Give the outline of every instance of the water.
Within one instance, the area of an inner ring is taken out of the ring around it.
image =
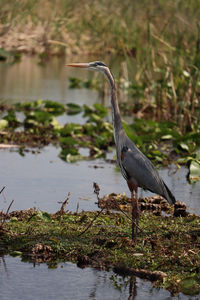
[[[96,198],[93,192],[93,181],[97,182],[101,189],[100,196],[113,192],[129,194],[126,183],[119,172],[115,171],[115,165],[106,163],[100,159],[92,161],[83,161],[72,164],[67,164],[58,157],[60,149],[49,146],[41,150],[41,153],[25,153],[25,157],[20,156],[16,151],[1,150],[1,158],[0,187],[7,186],[0,197],[0,207],[5,211],[13,198],[14,200],[11,210],[26,209],[34,206],[38,209],[50,212],[55,212],[60,209],[59,201],[65,201],[68,192],[72,192],[67,209],[74,211],[79,205],[79,210],[96,210]],[[90,268],[80,269],[70,263],[59,264],[57,269],[48,269],[47,264],[35,265],[24,263],[18,258],[6,256],[1,259],[0,270],[1,274],[0,281],[1,299],[55,299],[113,299],[171,299],[169,292],[152,288],[151,283],[137,278],[134,285],[134,278],[115,276],[112,272],[99,271]],[[90,105],[100,100],[97,92],[90,90],[69,90],[67,77],[72,76],[77,76],[77,70],[66,68],[62,59],[51,59],[45,67],[38,64],[37,58],[23,58],[20,63],[10,66],[0,63],[0,101],[9,104],[21,101],[32,101],[38,99],[48,99],[64,103],[71,102]],[[172,172],[174,167],[158,170],[165,181],[178,200],[186,203],[190,211],[200,214],[199,200],[200,188],[200,183],[191,185],[186,181],[187,168],[182,168],[175,173]],[[60,123],[71,122],[84,122],[81,114],[74,116],[59,116]],[[90,77],[92,73],[79,72],[78,76],[84,78]],[[191,299],[181,294],[173,299]],[[140,195],[153,195],[140,190]],[[113,157],[113,153],[109,153],[110,157]]]
[[[100,187],[100,196],[113,192],[130,194],[127,185],[120,172],[117,172],[115,164],[110,164],[101,159],[90,161],[82,161],[71,164],[62,161],[58,156],[60,149],[51,146],[42,149],[39,154],[26,153],[25,157],[21,156],[16,152],[5,150],[1,150],[1,167],[0,178],[1,186],[6,186],[0,204],[5,211],[13,198],[14,200],[12,207],[13,210],[22,209],[27,209],[34,206],[38,209],[50,212],[56,212],[60,207],[59,201],[64,201],[69,191],[71,194],[68,206],[69,210],[75,211],[79,204],[79,211],[84,210],[97,210],[96,198],[93,192],[93,182],[97,182]],[[172,165],[171,169],[165,168],[158,170],[162,177],[178,200],[186,203],[189,211],[200,215],[199,196],[200,182],[191,185],[187,181],[186,177],[188,170],[184,166],[175,173]],[[153,195],[152,193],[140,190],[139,196]],[[114,153],[110,153],[111,158]]]
[[[10,256],[1,257],[0,272],[0,280],[1,300],[8,300],[12,299],[19,300],[26,299],[26,300],[63,299],[84,300],[88,299],[93,300],[116,300],[133,299],[137,300],[146,299],[150,300],[159,299],[165,300],[172,299],[180,299],[184,300],[189,299],[197,299],[197,297],[188,297],[181,294],[177,297],[171,297],[168,291],[152,288],[151,283],[147,281],[132,277],[123,278],[122,276],[117,275],[112,272],[101,271],[91,268],[80,269],[71,263],[60,263],[56,269],[48,269],[47,265],[44,264],[36,265],[29,263],[22,263],[19,258],[14,258]]]
[[[57,58],[50,59],[45,66],[40,65],[37,57],[33,58],[23,57],[21,62],[14,64],[10,66],[5,63],[0,63],[0,102],[5,102],[8,104],[27,101],[33,101],[39,99],[48,99],[62,103],[72,102],[82,104],[86,103],[89,105],[97,101],[98,95],[95,91],[87,89],[81,90],[81,98],[80,95],[80,90],[72,90],[68,88],[68,77],[77,77],[77,72],[77,71],[71,68],[67,68],[65,60]],[[79,72],[78,77],[83,78],[87,78],[92,75],[89,71],[87,72]]]

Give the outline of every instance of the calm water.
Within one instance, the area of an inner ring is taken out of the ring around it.
[[[100,159],[88,162],[84,161],[73,164],[68,164],[59,159],[58,155],[60,150],[50,145],[37,154],[27,153],[24,158],[14,151],[1,150],[0,168],[1,166],[0,179],[1,186],[7,186],[0,198],[0,209],[7,209],[10,202],[15,199],[11,210],[24,209],[35,206],[36,208],[51,212],[57,211],[60,207],[59,201],[64,201],[69,191],[71,194],[68,209],[74,211],[79,205],[79,210],[96,210],[96,200],[92,187],[94,181],[99,183],[101,196],[113,192],[120,193],[124,192],[129,193],[126,183],[119,172],[115,171],[115,165],[109,164]],[[28,263],[22,263],[19,258],[14,258],[7,256],[1,259],[0,270],[1,274],[0,283],[1,299],[56,299],[106,299],[171,299],[170,294],[166,291],[151,288],[151,283],[137,279],[134,285],[134,278],[125,278],[125,284],[123,278],[119,276],[115,277],[112,272],[103,272],[88,268],[82,270],[69,263],[60,264],[57,269],[50,269],[44,264],[34,266]],[[48,99],[64,103],[71,102],[90,105],[100,100],[97,92],[90,90],[69,90],[67,77],[72,76],[77,76],[77,70],[66,68],[62,59],[53,59],[45,66],[37,65],[37,58],[24,58],[20,63],[10,66],[0,63],[0,102],[11,103],[22,101],[30,101],[38,99]],[[199,200],[200,196],[200,182],[192,185],[188,184],[186,177],[188,170],[183,167],[175,173],[173,165],[168,169],[158,170],[178,200],[186,202],[190,211],[200,214]],[[81,114],[74,116],[59,117],[59,122],[84,122]],[[92,73],[79,72],[78,76],[86,78],[90,77]],[[177,299],[190,299],[180,294]],[[137,293],[137,296],[130,298],[130,293]],[[122,284],[121,290],[115,287]],[[143,195],[151,194],[139,191]],[[113,158],[113,152],[108,155]]]
[[[68,193],[71,193],[68,209],[74,211],[79,204],[79,210],[96,210],[96,197],[93,193],[93,181],[97,182],[100,187],[100,196],[113,192],[120,193],[126,192],[129,196],[129,191],[127,185],[120,172],[117,172],[114,164],[107,163],[102,159],[91,161],[82,161],[71,164],[62,161],[58,156],[60,150],[52,146],[48,146],[37,154],[27,153],[24,158],[16,152],[11,152],[7,150],[1,150],[1,167],[0,178],[1,186],[7,186],[2,194],[1,198],[1,209],[6,209],[13,198],[15,200],[11,209],[26,209],[34,206],[39,209],[51,212],[57,211],[60,207],[59,201],[64,201]],[[160,169],[159,172],[167,184],[178,200],[186,203],[190,212],[196,213],[200,214],[199,198],[200,182],[191,185],[187,182],[186,177],[188,171],[187,168],[181,168],[175,173],[172,165],[171,168]],[[151,193],[140,190],[140,195],[154,195]],[[114,156],[111,152],[110,157]]]
[[[45,264],[35,265],[28,263],[22,263],[19,258],[14,258],[9,256],[1,257],[0,272],[0,291],[2,300],[8,300],[13,299],[18,300],[27,299],[25,300],[63,299],[84,300],[88,299],[93,300],[118,300],[131,299],[137,300],[146,299],[151,300],[160,299],[164,300],[173,299],[180,299],[184,300],[193,299],[199,299],[196,297],[189,297],[181,294],[177,297],[171,297],[169,292],[153,288],[150,282],[133,277],[128,277],[124,278],[111,272],[99,271],[95,269],[89,268],[82,269],[78,268],[73,263],[60,263],[56,269],[49,269]]]

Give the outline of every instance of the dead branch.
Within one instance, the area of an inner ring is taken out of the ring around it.
[[[15,200],[12,200],[8,207],[7,211],[6,212],[3,217],[1,224],[1,226],[4,224],[7,217],[10,209],[14,201]]]
[[[65,208],[68,203],[71,193],[69,192],[68,191],[68,195],[65,201],[61,203],[63,204],[62,205],[59,211],[57,211],[55,215],[63,215],[65,212]]]
[[[163,280],[164,277],[167,277],[167,274],[163,272],[159,271],[150,271],[142,269],[137,269],[126,267],[117,267],[117,266],[113,268],[113,271],[118,274],[129,276],[133,275],[141,278],[151,280],[149,281]]]
[[[6,216],[8,214],[11,207],[14,201],[13,199],[8,207],[7,211],[6,212]]]
[[[85,229],[85,230],[81,232],[78,236],[81,236],[82,235],[91,227],[93,223],[99,216],[103,211],[104,209],[104,207],[103,207],[92,220]],[[100,189],[99,185],[95,182],[93,184],[94,192],[97,196],[97,199],[99,203],[99,195]]]
[[[80,236],[84,234],[92,225],[95,220],[97,219],[104,209],[103,207],[101,210],[101,212],[100,210],[97,214],[92,220],[89,224],[85,229],[85,230],[81,232],[78,236]]]
[[[1,189],[0,194],[1,194],[5,188],[5,186]]]

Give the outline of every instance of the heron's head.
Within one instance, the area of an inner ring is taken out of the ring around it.
[[[104,63],[99,61],[94,61],[96,62],[84,63],[71,63],[66,65],[68,66],[81,68],[85,68],[85,69],[98,71],[104,73],[106,73],[104,72],[108,69],[107,67]]]

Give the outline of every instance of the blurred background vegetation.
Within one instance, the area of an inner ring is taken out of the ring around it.
[[[0,14],[0,59],[7,61],[11,56],[13,61],[19,60],[23,54],[30,55],[37,55],[41,61],[47,61],[52,55],[56,55],[69,61],[82,60],[83,55],[87,55],[88,60],[104,60],[112,69],[116,77],[120,107],[123,115],[134,116],[134,123],[130,125],[124,124],[125,129],[130,138],[152,159],[163,163],[172,159],[177,160],[177,155],[182,156],[177,163],[189,163],[194,170],[194,177],[200,179],[200,69],[200,0],[140,0],[114,0],[86,0],[82,1],[72,0],[37,0],[33,1],[25,0],[0,0],[1,7]],[[92,88],[107,92],[104,86],[100,85],[95,74],[91,74],[91,79],[84,81],[78,78],[69,78],[71,88]],[[102,145],[98,144],[96,148],[107,147],[108,134],[112,135],[107,128],[103,128],[97,119],[98,112],[95,121],[93,108],[91,111],[93,118],[90,122],[97,122],[99,127],[105,131],[101,140]],[[40,107],[38,114],[27,119],[29,124],[37,123],[42,116],[48,123],[52,121],[48,114],[40,111]],[[9,126],[18,124],[12,111],[2,122],[8,122]],[[160,144],[163,140],[165,145],[164,150],[160,152]],[[165,149],[168,144],[173,146],[174,151]],[[77,154],[79,150],[73,149],[72,154]],[[115,64],[119,65],[117,72],[114,68]],[[40,123],[40,127],[44,125],[44,119]],[[170,153],[170,158],[166,155],[166,151]],[[65,138],[65,143],[70,141]],[[62,136],[62,144],[64,140]]]
[[[73,0],[37,0],[33,1],[23,0],[1,0],[0,21],[0,47],[2,56],[6,56],[5,50],[16,54],[21,53],[36,54],[41,56],[56,55],[94,54],[104,56],[108,53],[115,57],[120,56],[124,58],[121,68],[121,73],[124,81],[120,86],[122,90],[126,89],[135,99],[133,112],[141,112],[157,120],[171,120],[179,123],[182,132],[195,129],[199,122],[200,77],[199,73],[200,63],[200,0],[169,0],[143,1],[130,0],[118,1],[102,0],[98,1],[90,0],[81,1]]]

